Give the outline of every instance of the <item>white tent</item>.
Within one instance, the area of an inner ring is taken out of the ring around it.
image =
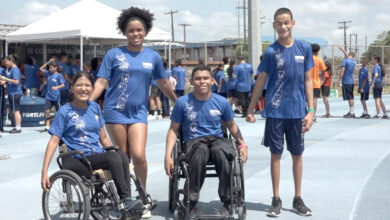
[[[107,6],[95,0],[82,0],[62,10],[57,12],[12,33],[6,35],[6,44],[13,42],[40,43],[44,44],[44,49],[47,44],[80,44],[80,58],[82,59],[82,50],[84,42],[90,45],[100,45],[104,44],[108,45],[125,43],[126,39],[116,28],[116,24],[120,11]],[[171,41],[171,34],[157,27],[153,27],[149,34],[145,37],[147,41]]]

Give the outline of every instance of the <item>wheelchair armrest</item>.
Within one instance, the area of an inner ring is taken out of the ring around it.
[[[62,168],[62,164],[60,163],[60,159],[65,158],[67,158],[73,155],[80,155],[81,160],[87,167],[90,173],[92,174],[93,171],[89,160],[84,156],[84,152],[79,150],[74,150],[69,152],[63,153],[61,153],[57,158],[57,163],[61,170]]]
[[[114,150],[114,151],[118,151],[120,148],[117,146],[113,145],[113,146],[104,147],[103,149],[107,151]]]

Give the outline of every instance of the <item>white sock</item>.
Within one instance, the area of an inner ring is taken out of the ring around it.
[[[368,114],[368,112],[367,111],[363,111],[363,114]]]
[[[50,129],[50,125],[49,128],[47,125],[46,128],[48,130]]]
[[[21,130],[21,125],[16,125],[16,129],[19,130]]]
[[[354,107],[350,107],[350,113],[353,114],[354,112]]]

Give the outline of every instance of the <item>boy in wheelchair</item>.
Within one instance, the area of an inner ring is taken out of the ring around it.
[[[197,216],[202,213],[196,205],[199,199],[199,193],[204,181],[206,173],[206,166],[209,160],[215,164],[217,174],[219,178],[219,187],[218,192],[223,206],[220,213],[226,216],[229,212],[229,204],[231,204],[230,191],[230,169],[229,160],[237,154],[228,140],[223,138],[223,133],[221,127],[221,119],[239,145],[239,153],[244,163],[247,161],[247,145],[245,144],[239,129],[233,119],[234,114],[226,98],[211,92],[212,79],[210,67],[202,65],[194,68],[191,78],[191,84],[194,88],[193,92],[178,99],[174,106],[171,118],[171,124],[167,135],[165,159],[165,170],[167,175],[172,179],[172,172],[174,165],[172,154],[179,130],[181,127],[184,145],[182,149],[185,153],[185,160],[188,165],[189,181],[189,210],[192,216]]]
[[[100,108],[98,104],[88,100],[93,90],[93,84],[91,76],[84,72],[78,72],[73,81],[71,91],[74,99],[60,108],[49,130],[51,137],[48,143],[45,154],[42,171],[41,182],[41,187],[45,192],[49,192],[51,185],[47,171],[51,160],[57,147],[61,141],[66,144],[70,152],[78,151],[81,154],[75,154],[62,160],[62,169],[75,171],[78,175],[90,178],[91,174],[86,165],[81,159],[85,158],[89,161],[90,166],[93,170],[100,169],[110,170],[119,197],[124,204],[125,208],[130,212],[136,210],[144,211],[142,200],[131,200],[130,183],[129,160],[123,152],[111,150],[107,151],[99,145],[99,140],[103,147],[107,147],[112,146],[111,142],[107,136],[104,127],[104,122]]]

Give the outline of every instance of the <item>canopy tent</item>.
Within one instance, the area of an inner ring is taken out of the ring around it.
[[[80,59],[82,59],[83,44],[86,43],[90,45],[111,45],[125,43],[127,39],[116,28],[116,22],[120,12],[95,0],[82,0],[62,10],[57,12],[12,33],[6,35],[6,44],[13,42],[38,43],[47,44],[80,44]],[[153,27],[146,37],[146,41],[171,41],[171,34],[157,27]]]

